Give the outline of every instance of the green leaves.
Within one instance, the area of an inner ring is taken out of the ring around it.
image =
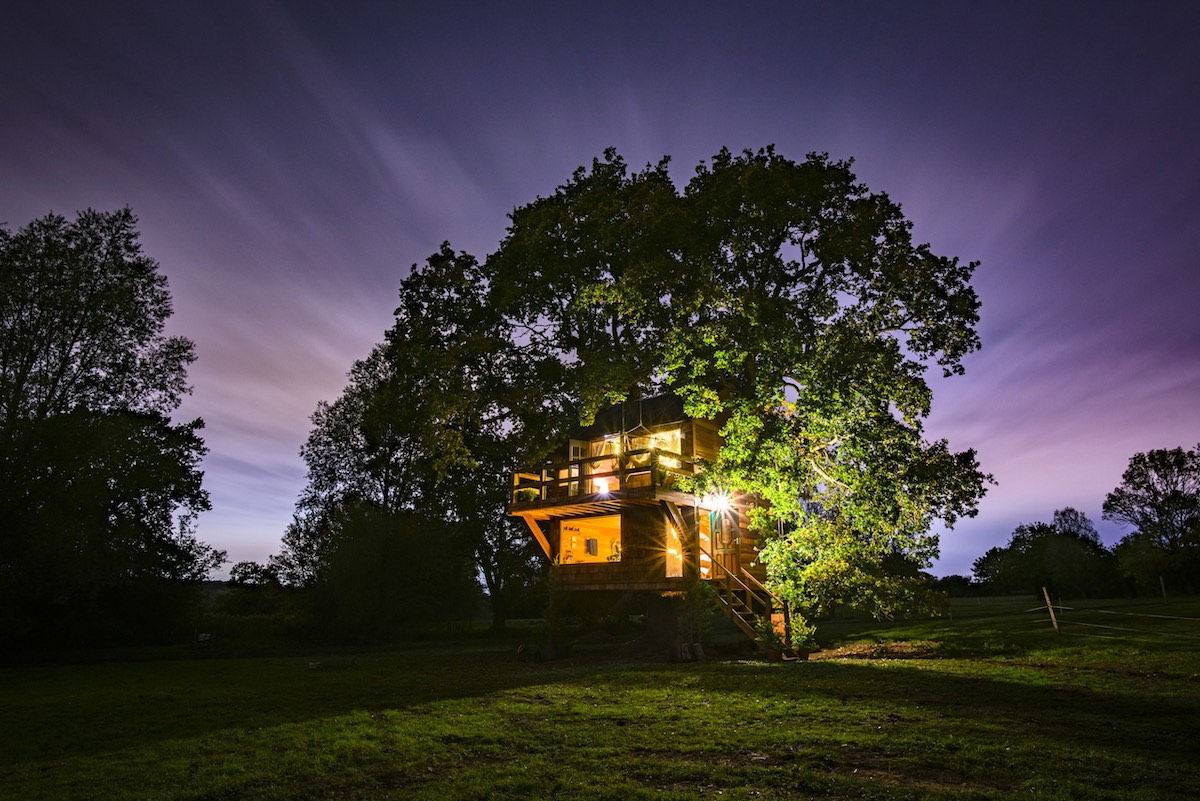
[[[767,148],[735,154],[723,149],[678,192],[668,184],[664,163],[631,176],[613,150],[576,175],[552,197],[513,212],[509,236],[486,265],[507,287],[492,299],[505,316],[537,333],[532,339],[566,365],[566,387],[586,422],[600,406],[665,385],[682,397],[689,414],[721,422],[724,448],[696,484],[737,490],[760,499],[759,527],[776,541],[765,553],[776,588],[802,607],[816,609],[834,598],[884,613],[917,596],[912,577],[881,571],[888,558],[925,566],[937,551],[932,522],[973,514],[986,480],[972,452],[952,453],[945,442],[925,443],[921,431],[932,401],[924,370],[936,363],[947,374],[961,372],[961,359],[977,348],[978,301],[969,283],[975,264],[937,256],[911,239],[911,224],[892,200],[857,183],[849,165],[816,153],[796,163]]]
[[[977,348],[978,300],[969,282],[976,264],[939,256],[911,239],[911,224],[892,200],[859,184],[848,163],[816,153],[797,163],[768,148],[736,154],[723,149],[679,190],[667,173],[667,160],[633,172],[613,149],[579,169],[556,191],[512,212],[507,236],[484,264],[444,247],[402,282],[400,309],[380,358],[387,378],[378,382],[367,369],[360,428],[353,436],[325,436],[335,450],[352,444],[383,459],[350,461],[380,476],[380,464],[406,465],[406,480],[427,497],[446,497],[429,489],[452,476],[543,457],[555,438],[614,402],[667,389],[680,395],[688,414],[718,422],[725,443],[718,456],[693,483],[756,497],[755,526],[772,541],[764,553],[775,588],[800,609],[816,610],[836,600],[890,615],[906,603],[924,603],[917,571],[937,554],[933,523],[973,514],[987,480],[971,451],[957,453],[922,436],[932,397],[924,373],[933,364],[948,374],[962,372],[961,359]],[[352,405],[358,380],[353,377],[342,402]]]

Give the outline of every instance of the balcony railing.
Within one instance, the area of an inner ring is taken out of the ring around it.
[[[695,475],[695,465],[677,453],[653,448],[647,448],[620,453],[587,457],[560,463],[549,463],[536,472],[518,472],[513,475],[512,506],[550,501],[562,501],[579,496],[599,495],[603,496],[647,487],[672,488],[681,477]]]

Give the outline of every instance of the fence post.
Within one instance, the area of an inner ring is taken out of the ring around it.
[[[1056,634],[1061,634],[1060,629],[1048,592],[1047,588],[1043,585],[1043,593],[1052,623]]]

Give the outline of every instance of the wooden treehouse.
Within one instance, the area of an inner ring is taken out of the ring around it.
[[[758,558],[758,542],[749,528],[747,511],[753,500],[748,497],[698,497],[681,489],[680,478],[696,474],[698,460],[714,460],[721,442],[715,422],[686,417],[678,397],[665,395],[626,403],[601,412],[593,425],[572,432],[563,448],[538,469],[513,474],[509,514],[523,519],[549,560],[558,586],[567,591],[604,591],[681,593],[696,579],[711,589],[711,596],[743,634],[763,646],[771,629],[786,643],[785,605],[764,586],[765,570]]]

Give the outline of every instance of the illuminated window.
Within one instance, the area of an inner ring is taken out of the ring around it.
[[[621,558],[621,530],[620,515],[601,516],[563,520],[560,525],[560,564],[596,563],[601,562],[619,562]]]
[[[681,428],[672,428],[652,432],[648,438],[647,447],[660,451],[658,459],[660,465],[670,468],[679,468],[681,463],[677,455],[681,453]]]
[[[619,435],[613,434],[597,439],[591,441],[589,445],[589,456],[619,455],[620,451],[620,439]]]
[[[681,431],[678,427],[654,432],[649,436],[649,447],[677,454],[681,453]]]
[[[666,578],[683,577],[683,561],[682,544],[678,533],[674,526],[668,523],[666,531]]]

